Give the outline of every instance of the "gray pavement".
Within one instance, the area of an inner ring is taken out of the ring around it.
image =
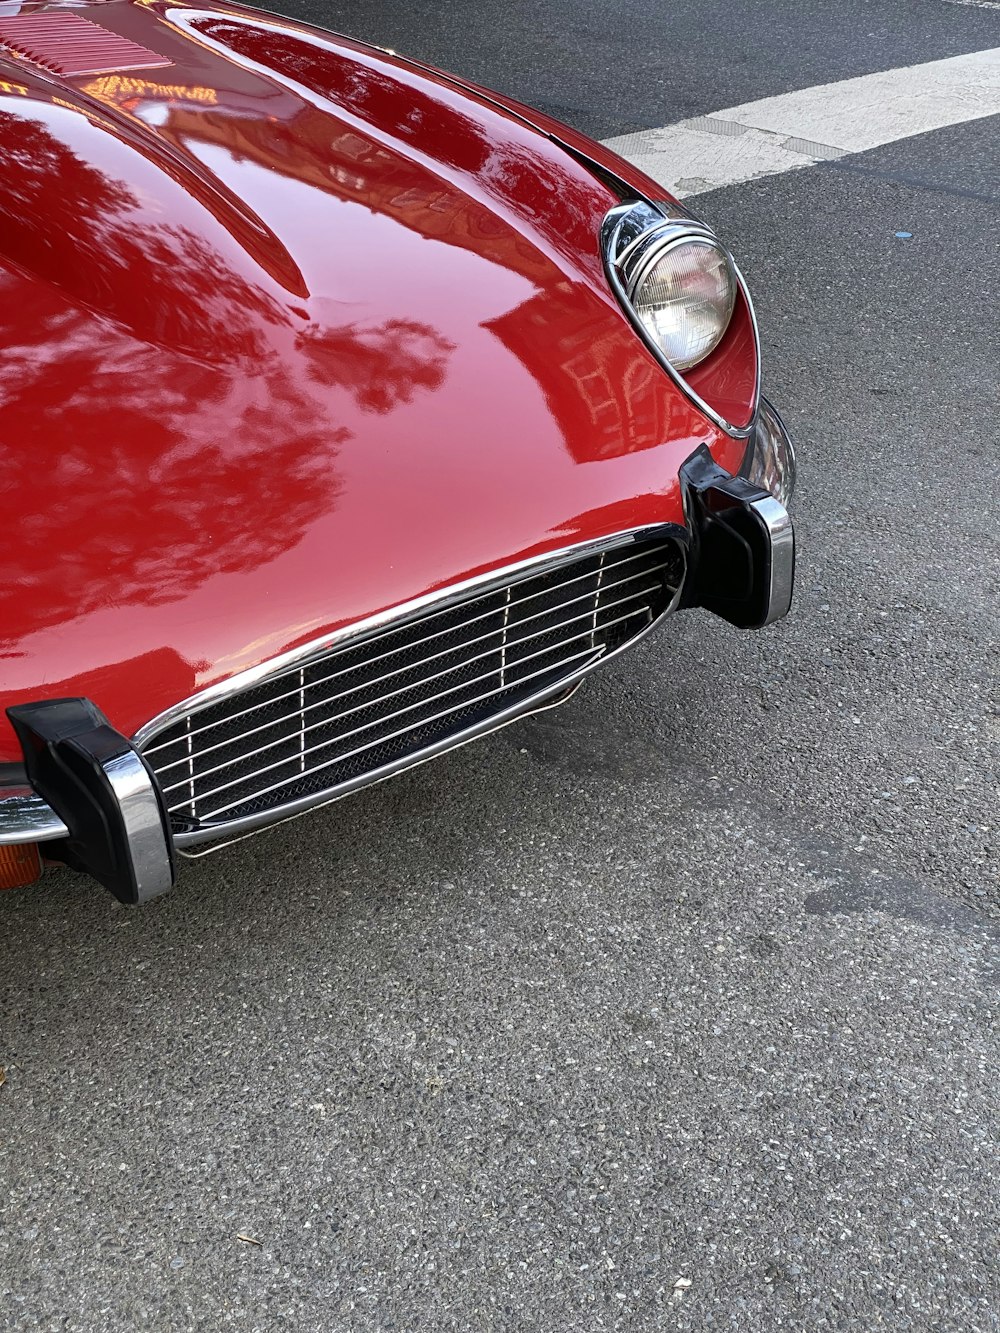
[[[651,5],[648,0],[509,0],[500,7],[473,0],[379,0],[285,0],[272,6],[293,17],[395,49],[500,90],[600,138],[661,125],[799,88],[1000,45],[1000,11],[940,0],[838,0],[835,10],[818,0],[679,0]]]
[[[689,612],[583,688],[569,705],[188,869],[172,896],[132,913],[67,871],[0,905],[0,1327],[13,1329],[482,1330],[904,1330],[985,1333],[998,1329],[997,864],[997,456],[1000,179],[996,119],[927,135],[834,164],[718,191],[694,202],[730,241],[751,281],[764,334],[767,388],[800,439],[799,591],[791,617],[756,637]],[[643,54],[664,79],[681,62],[680,89],[625,115],[631,75],[589,50],[594,25],[614,19],[636,45],[631,6],[581,7],[546,11],[531,53],[508,59],[532,24],[526,5],[477,21],[470,6],[310,6],[309,13],[541,101],[543,88],[582,127],[608,135],[821,80],[1000,43],[1000,12],[940,4],[865,6],[860,29],[798,7],[763,72],[746,33],[772,40],[777,6],[745,6],[726,35],[720,5],[676,7]],[[697,100],[683,82],[701,59],[726,87]],[[575,101],[560,42],[575,42],[582,94]]]

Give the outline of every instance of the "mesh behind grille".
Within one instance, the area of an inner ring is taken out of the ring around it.
[[[680,556],[673,542],[629,540],[618,547],[564,561],[518,579],[333,648],[303,664],[282,669],[251,686],[183,716],[145,740],[141,750],[160,782],[176,831],[218,829],[291,804],[378,776],[419,758],[422,753],[570,680],[646,628],[669,604],[681,577]]]

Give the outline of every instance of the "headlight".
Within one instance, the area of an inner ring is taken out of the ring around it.
[[[698,409],[734,438],[747,439],[753,431],[759,395],[760,361],[755,318],[747,286],[729,252],[709,226],[672,200],[655,203],[638,198],[615,206],[605,216],[601,231],[601,245],[607,279],[626,316],[668,375]],[[687,372],[705,366],[695,377]],[[710,365],[703,364],[717,351]]]
[[[605,221],[605,261],[621,298],[656,351],[679,372],[699,364],[720,344],[732,317],[739,282],[730,256],[709,228],[677,206],[657,208],[643,201],[613,210]]]
[[[728,327],[736,299],[736,280],[730,259],[719,243],[709,236],[670,236],[669,231],[659,244],[649,246],[626,291],[638,318],[652,340],[676,369],[683,370],[697,365],[717,347]]]

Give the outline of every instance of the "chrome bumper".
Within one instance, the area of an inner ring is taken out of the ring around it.
[[[740,628],[759,629],[781,619],[790,610],[794,581],[795,551],[794,532],[786,504],[794,488],[795,460],[793,445],[777,413],[764,398],[738,476],[733,476],[717,465],[704,445],[683,464],[680,474],[690,539],[689,582],[683,605],[704,607]]]
[[[794,446],[779,414],[769,401],[762,397],[760,401],[757,422],[742,463],[739,475],[768,492],[783,506],[787,508],[794,492],[796,476],[796,462]]]
[[[24,752],[27,784],[0,798],[0,836],[5,843],[59,841],[59,858],[92,875],[122,901],[131,904],[142,903],[171,887],[174,879],[174,854],[163,801],[152,774],[130,742],[115,730],[95,705],[85,698],[67,698],[11,707],[6,711]]]
[[[8,845],[52,841],[67,837],[69,830],[65,824],[42,798],[28,785],[0,789],[0,845]]]

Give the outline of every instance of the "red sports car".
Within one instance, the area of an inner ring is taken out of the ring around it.
[[[6,0],[0,7],[0,276],[3,540],[0,634],[0,887],[31,882],[50,859],[88,871],[125,902],[142,902],[172,885],[176,862],[380,780],[569,695],[582,677],[681,608],[700,606],[750,629],[784,616],[791,597],[795,545],[786,509],[795,461],[779,417],[760,395],[757,333],[747,288],[725,244],[646,176],[578,133],[504,97],[389,53],[251,9],[161,0]]]

